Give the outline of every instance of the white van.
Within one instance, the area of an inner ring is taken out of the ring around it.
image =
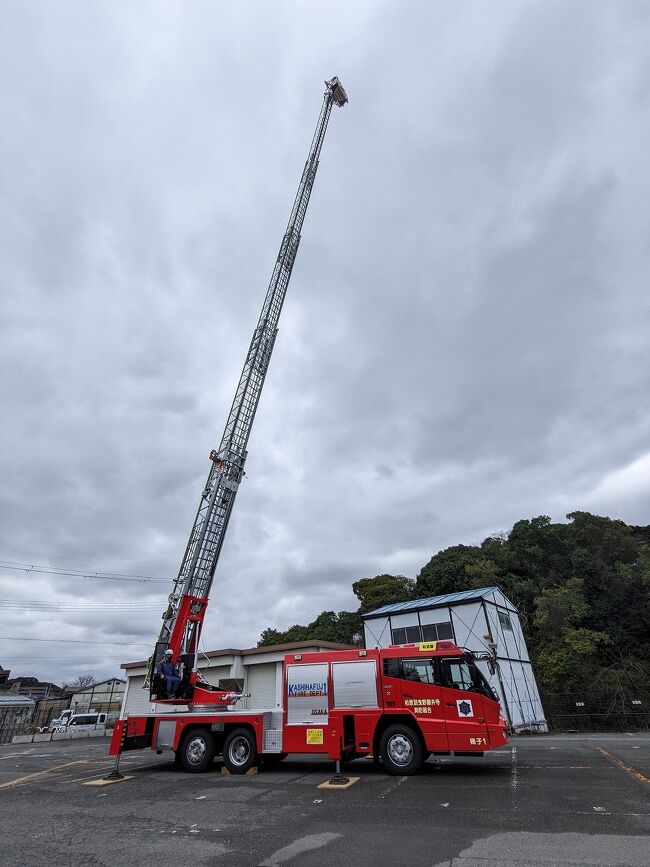
[[[51,720],[47,729],[51,732],[55,731],[58,727],[66,725],[70,718],[74,715],[75,711],[71,709],[66,709],[61,713],[59,717]]]
[[[71,715],[65,723],[58,725],[54,728],[54,732],[83,732],[106,728],[107,713],[90,712]]]

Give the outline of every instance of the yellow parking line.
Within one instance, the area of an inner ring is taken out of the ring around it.
[[[597,750],[603,755],[607,757],[620,767],[632,775],[641,782],[646,784],[650,784],[650,779],[632,767],[627,765],[622,761],[602,747],[597,747]]]
[[[26,775],[4,783],[0,784],[0,789],[8,788],[19,785],[26,782],[33,781],[40,781],[40,779],[51,772],[75,765],[88,763],[86,760],[76,760],[59,765],[53,766],[44,770]]]

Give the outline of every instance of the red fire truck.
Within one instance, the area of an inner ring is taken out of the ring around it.
[[[362,756],[380,758],[389,774],[413,775],[430,754],[476,756],[507,743],[507,729],[496,697],[471,655],[448,640],[383,648],[287,654],[284,663],[283,701],[281,710],[239,710],[224,704],[219,712],[209,706],[127,717],[116,724],[110,748],[110,755],[147,747],[160,752],[173,750],[180,765],[188,772],[206,772],[215,756],[222,755],[225,766],[232,774],[242,774],[258,763],[272,764],[290,753],[320,754],[334,760],[348,760]]]
[[[327,82],[319,118],[290,217],[219,447],[210,451],[210,468],[184,555],[149,665],[145,685],[149,690],[153,713],[128,716],[116,723],[109,753],[116,757],[115,777],[122,752],[138,749],[173,750],[179,763],[189,772],[205,771],[218,753],[231,773],[244,773],[261,759],[269,764],[292,752],[321,754],[335,760],[371,755],[394,774],[414,774],[429,754],[479,755],[508,741],[497,699],[471,655],[448,640],[381,648],[286,655],[284,665],[284,695],[281,709],[237,710],[234,705],[245,695],[209,683],[198,669],[199,641],[217,564],[244,469],[249,438],[277,334],[279,320],[298,247],[332,106],[344,107],[348,97],[337,77]]]

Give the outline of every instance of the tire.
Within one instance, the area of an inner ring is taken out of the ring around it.
[[[420,768],[423,758],[423,750],[419,737],[413,729],[406,725],[397,724],[388,727],[381,737],[380,748],[383,763],[388,773],[399,776],[415,774]]]
[[[257,762],[257,748],[254,734],[250,729],[242,727],[234,730],[226,737],[223,748],[223,757],[224,765],[231,774],[244,774]]]
[[[201,773],[207,771],[211,764],[215,750],[214,738],[208,730],[200,728],[192,730],[185,735],[177,752],[180,764],[185,771],[191,773]]]

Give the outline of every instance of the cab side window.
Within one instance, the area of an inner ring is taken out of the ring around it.
[[[442,660],[442,670],[444,685],[450,688],[461,690],[474,690],[474,685],[470,669],[467,663],[459,661],[456,657],[456,659],[450,659]]]
[[[435,670],[432,659],[418,658],[404,658],[400,659],[396,658],[384,659],[384,675],[389,677],[398,678],[404,680],[426,684],[436,684]]]
[[[436,682],[432,659],[417,658],[415,659],[404,659],[400,660],[401,666],[401,678],[407,680],[427,684],[435,684]]]

